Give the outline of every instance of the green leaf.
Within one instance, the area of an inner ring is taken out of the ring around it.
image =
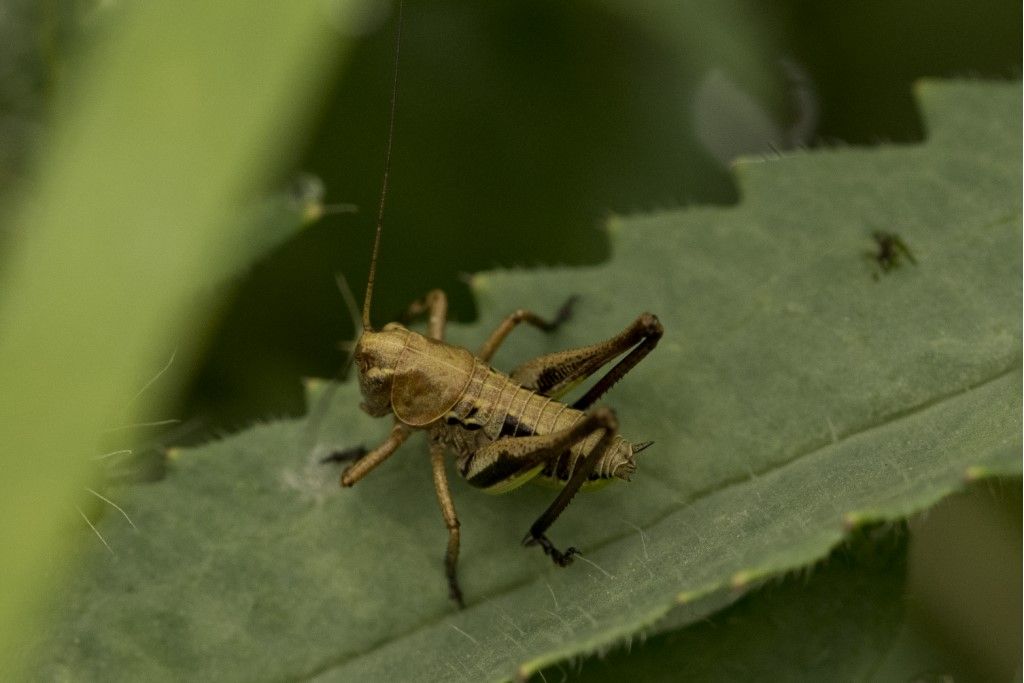
[[[611,220],[615,258],[597,268],[491,273],[473,278],[482,318],[475,326],[451,326],[451,339],[474,347],[508,310],[524,305],[549,314],[569,293],[583,296],[574,322],[548,338],[530,330],[517,331],[495,361],[502,368],[530,355],[611,336],[645,308],[660,314],[667,332],[660,346],[608,396],[630,440],[654,439],[632,483],[577,497],[551,531],[556,543],[578,545],[586,554],[569,569],[557,569],[537,550],[518,547],[524,531],[553,495],[537,486],[490,498],[454,481],[453,497],[463,523],[462,583],[470,607],[458,613],[449,602],[441,565],[446,535],[434,497],[425,447],[415,441],[352,490],[336,490],[336,471],[317,462],[327,450],[381,439],[388,427],[359,413],[356,386],[311,383],[312,417],[263,425],[200,448],[176,452],[166,481],[117,494],[139,531],[111,515],[101,527],[118,556],[95,549],[93,562],[64,593],[52,640],[42,647],[41,675],[128,679],[159,676],[247,680],[320,677],[324,680],[501,679],[526,675],[564,658],[608,647],[667,618],[675,627],[706,614],[705,602],[821,559],[853,528],[870,521],[895,520],[925,508],[975,477],[1020,472],[1020,88],[1016,85],[929,82],[917,90],[931,134],[923,146],[822,150],[737,165],[741,204]],[[869,257],[872,230],[898,233],[917,261],[883,273]]]
[[[652,681],[831,680],[868,680],[886,659],[904,623],[907,535],[906,530],[873,529],[855,533],[851,542],[839,548],[807,575],[793,576],[747,596],[737,604],[692,627],[630,644],[601,658],[581,662],[567,678],[592,683],[632,680]],[[569,672],[561,665],[532,680],[558,680]]]
[[[0,594],[0,669],[7,674],[33,630],[38,603],[51,596],[54,575],[71,565],[70,528],[86,528],[75,507],[97,476],[89,460],[101,431],[131,419],[132,397],[168,356],[182,330],[203,319],[213,301],[207,296],[197,305],[196,294],[222,266],[233,259],[248,237],[237,226],[238,208],[279,162],[309,102],[317,71],[327,63],[334,36],[318,0],[255,8],[249,2],[145,2],[122,8],[104,8],[102,38],[81,52],[49,111],[47,135],[35,151],[33,171],[0,229],[4,250],[0,288],[0,455],[4,467],[0,485],[0,547],[4,547],[4,589]],[[187,357],[201,337],[195,326],[178,358]],[[35,39],[52,49],[51,36],[43,29]]]

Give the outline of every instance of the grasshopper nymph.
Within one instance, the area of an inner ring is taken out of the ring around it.
[[[426,336],[395,322],[375,330],[369,317],[382,228],[393,136],[402,12],[400,2],[396,28],[395,73],[384,174],[373,251],[362,312],[362,330],[353,352],[365,412],[374,417],[393,416],[394,426],[384,442],[369,452],[359,448],[330,455],[324,461],[354,461],[341,473],[340,486],[351,487],[390,456],[416,429],[428,433],[434,484],[448,533],[446,568],[451,598],[464,605],[456,573],[461,529],[450,494],[445,467],[445,451],[454,451],[457,470],[471,485],[493,493],[507,492],[535,478],[545,478],[562,487],[552,503],[531,526],[522,543],[539,546],[557,565],[567,566],[578,552],[573,546],[561,552],[545,534],[581,487],[604,480],[628,479],[636,467],[634,456],[652,442],[631,443],[618,435],[618,423],[613,410],[593,404],[656,346],[664,330],[651,313],[640,314],[625,330],[608,340],[589,346],[553,353],[527,361],[507,375],[490,367],[489,360],[516,325],[524,322],[549,333],[570,316],[572,298],[550,322],[527,310],[518,310],[504,319],[475,354],[443,341],[448,305],[444,292],[435,289],[409,307],[407,318],[428,317]],[[558,401],[566,392],[622,354],[627,354],[572,405]]]

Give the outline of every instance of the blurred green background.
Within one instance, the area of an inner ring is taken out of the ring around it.
[[[913,80],[927,76],[1019,78],[1021,66],[1020,6],[1009,1],[955,2],[691,2],[597,0],[583,3],[511,2],[409,2],[406,12],[393,170],[376,315],[384,320],[432,286],[449,291],[454,319],[473,320],[474,306],[462,281],[466,274],[493,267],[594,263],[608,257],[602,217],[685,205],[737,202],[727,159],[789,147],[919,141],[924,134],[910,95]],[[196,435],[239,428],[254,419],[303,411],[299,376],[333,376],[342,360],[334,344],[354,334],[334,280],[341,273],[359,294],[366,274],[382,169],[393,54],[390,5],[367,5],[359,35],[338,35],[339,49],[352,50],[344,68],[317,75],[320,85],[313,124],[301,132],[296,164],[277,169],[278,181],[267,193],[286,187],[303,171],[323,179],[327,203],[355,203],[360,213],[328,215],[235,283],[202,363],[174,371],[190,385],[174,416],[195,419]],[[9,191],[30,165],[33,146],[46,132],[48,102],[88,40],[101,35],[117,5],[91,2],[9,2],[0,17],[0,179]]]
[[[911,83],[921,77],[1021,78],[1021,4],[1007,1],[807,2],[704,1],[687,3],[611,0],[570,3],[530,1],[478,3],[466,1],[406,3],[394,160],[374,318],[388,320],[431,287],[449,292],[453,318],[469,322],[475,314],[464,276],[491,267],[597,263],[609,255],[602,221],[608,214],[740,201],[728,171],[728,159],[802,146],[914,143],[925,135],[911,98]],[[327,203],[355,204],[359,213],[326,215],[220,291],[225,301],[205,331],[205,352],[174,363],[161,382],[180,389],[176,402],[148,417],[180,419],[180,425],[139,435],[139,463],[157,463],[161,445],[198,442],[264,418],[303,413],[301,376],[335,376],[344,358],[336,343],[355,334],[334,279],[342,273],[359,295],[366,275],[383,162],[391,79],[393,7],[369,2],[358,23],[337,34],[338,50],[350,50],[345,67],[317,74],[313,122],[296,121],[288,136],[300,142],[264,189],[267,196],[288,188],[301,173],[321,179]],[[910,576],[917,597],[922,652],[938,643],[968,677],[1020,676],[1020,486],[1010,482],[995,496],[985,487],[945,506],[959,511],[914,524]],[[73,84],[77,60],[125,6],[106,2],[15,2],[0,5],[0,189],[4,205],[13,205],[47,134],[55,95]],[[972,578],[995,591],[981,614],[964,615],[947,602],[960,587],[934,588],[991,554],[993,575]],[[182,329],[180,344],[201,333]],[[331,22],[331,4],[324,2],[324,22]],[[1006,644],[987,652],[993,640]]]
[[[799,144],[872,144],[880,141],[915,142],[924,134],[911,99],[911,82],[926,75],[1013,77],[1020,71],[1019,7],[1012,3],[813,3],[704,2],[673,10],[670,3],[556,3],[520,2],[409,3],[405,27],[393,168],[376,317],[391,320],[412,299],[437,286],[450,293],[453,318],[471,321],[475,313],[462,276],[491,267],[594,263],[607,257],[608,246],[600,227],[606,215],[738,200],[724,159]],[[392,54],[390,26],[384,24],[357,42],[344,73],[325,75],[323,104],[297,169],[282,169],[281,184],[301,170],[321,177],[327,189],[327,201],[356,203],[359,214],[329,216],[273,256],[238,287],[180,416],[200,415],[208,427],[237,428],[255,417],[302,412],[299,376],[332,376],[342,361],[332,342],[352,338],[353,330],[332,276],[341,272],[359,294],[366,274],[381,177]]]

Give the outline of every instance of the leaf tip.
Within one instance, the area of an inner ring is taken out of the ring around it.
[[[934,89],[935,82],[931,79],[923,78],[919,78],[912,83],[911,87],[912,93],[915,99],[919,100],[927,96],[930,91]]]
[[[767,160],[763,157],[744,155],[732,160],[729,164],[729,170],[736,178],[746,173],[752,167],[763,163]]]
[[[307,407],[315,406],[330,388],[333,383],[329,380],[318,377],[305,377],[301,379]]]
[[[993,475],[992,471],[983,466],[976,465],[974,466],[970,466],[965,469],[963,477],[965,483],[970,484]]]
[[[325,382],[322,378],[314,377],[303,377],[301,381],[305,390],[311,392],[315,392],[322,388],[322,387]]]
[[[869,516],[863,513],[853,512],[848,512],[843,515],[842,520],[842,524],[844,529],[847,533],[851,532],[864,525],[870,521]]]
[[[473,294],[476,295],[482,294],[488,290],[490,282],[487,276],[481,273],[474,273],[472,274],[467,274],[464,279],[468,287]]]
[[[730,587],[736,591],[744,591],[757,577],[757,570],[749,569],[736,572],[731,578],[729,582]]]
[[[604,230],[610,237],[618,235],[622,231],[623,223],[623,218],[616,214],[611,214],[603,224]]]

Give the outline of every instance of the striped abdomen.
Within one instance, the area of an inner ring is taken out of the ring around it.
[[[577,465],[594,447],[603,435],[600,429],[542,463],[534,465],[514,448],[484,448],[490,444],[511,438],[549,435],[570,428],[584,417],[584,413],[567,405],[524,388],[507,376],[477,360],[465,393],[446,416],[430,427],[431,438],[446,445],[457,453],[457,467],[472,485],[489,490],[505,492],[538,475],[560,485],[568,481]],[[591,483],[617,478],[628,479],[635,468],[633,459],[634,445],[616,436],[610,447],[601,458],[589,478]]]

